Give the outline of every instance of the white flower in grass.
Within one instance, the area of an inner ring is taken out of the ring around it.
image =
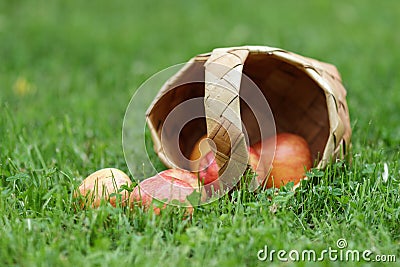
[[[386,183],[388,179],[389,173],[388,167],[387,163],[384,163],[384,172],[382,174],[382,178],[383,182],[384,182]]]

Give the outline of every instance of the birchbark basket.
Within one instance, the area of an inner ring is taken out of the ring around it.
[[[242,103],[240,95],[245,80],[241,76],[246,76],[259,88],[266,99],[272,112],[277,133],[288,132],[300,135],[308,142],[316,168],[322,169],[332,160],[344,157],[349,151],[351,132],[348,109],[346,101],[346,91],[342,84],[341,77],[335,66],[289,52],[282,49],[262,46],[244,46],[242,47],[218,48],[209,53],[199,55],[193,58],[164,84],[146,113],[148,126],[154,143],[154,149],[161,161],[169,168],[188,168],[187,162],[183,162],[181,155],[188,158],[196,142],[205,134],[215,142],[217,163],[223,171],[230,159],[234,158],[235,166],[247,166],[248,154],[246,147],[260,141],[260,133],[255,124],[254,116],[249,115],[249,109]],[[165,130],[167,118],[177,106],[191,99],[203,99],[199,104],[188,105],[173,115],[169,126]],[[197,115],[192,119],[187,121],[186,125],[179,125],[187,114],[193,112]],[[248,139],[245,138],[244,128],[246,128]],[[226,138],[227,131],[230,137]],[[215,103],[216,97],[219,104]]]

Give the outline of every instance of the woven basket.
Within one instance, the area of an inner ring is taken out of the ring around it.
[[[168,167],[189,169],[190,162],[186,160],[189,156],[196,142],[205,134],[216,144],[216,160],[220,168],[220,175],[226,172],[226,179],[233,185],[246,168],[248,163],[248,146],[258,142],[262,137],[260,131],[263,127],[255,118],[242,96],[247,89],[247,96],[257,95],[251,88],[258,88],[267,101],[274,118],[263,135],[272,135],[276,132],[289,132],[297,134],[305,138],[309,145],[316,168],[323,169],[331,159],[343,158],[349,150],[351,133],[346,97],[346,92],[337,69],[332,65],[298,55],[281,49],[262,46],[242,46],[244,47],[218,48],[209,53],[199,55],[193,58],[177,73],[166,82],[147,111],[147,121],[154,144],[154,149],[163,163]],[[202,101],[191,101],[199,98]]]

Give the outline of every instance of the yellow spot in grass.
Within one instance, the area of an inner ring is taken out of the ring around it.
[[[18,77],[14,84],[13,89],[13,90],[15,94],[22,97],[26,95],[31,94],[35,92],[35,86],[29,82],[27,80],[25,77]]]

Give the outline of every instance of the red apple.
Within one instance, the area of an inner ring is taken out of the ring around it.
[[[264,185],[265,179],[269,172],[271,168],[271,164],[274,156],[275,144],[275,138],[271,137],[262,142],[261,141],[254,144],[249,148],[249,164],[253,170],[257,175],[257,180],[259,185]]]
[[[290,182],[299,183],[300,180],[305,177],[305,172],[312,167],[311,151],[306,140],[301,136],[289,133],[281,133],[264,141],[262,153],[268,156],[270,153],[271,148],[274,144],[276,142],[275,154],[272,163],[272,169],[268,178],[264,183],[266,182],[266,188],[275,187],[280,187]],[[264,160],[264,166],[268,167],[269,163]],[[258,144],[255,149],[259,146]],[[269,151],[264,151],[266,149]]]
[[[260,155],[257,149],[257,145],[255,148],[254,146],[248,148],[249,154],[249,161],[248,163],[257,176],[256,178],[259,184],[262,184],[268,172],[268,168],[266,166],[266,161],[264,161],[260,159]],[[261,150],[261,146],[260,144],[260,148]]]
[[[260,141],[252,145],[249,149],[253,151],[253,153],[260,155],[261,154],[262,146],[262,142]]]
[[[162,209],[164,209],[168,203],[175,200],[179,201],[184,206],[187,208],[187,213],[190,214],[193,212],[193,208],[187,199],[188,196],[193,193],[194,189],[190,184],[184,181],[165,175],[157,175],[146,179],[139,183],[139,185],[135,188],[131,194],[130,198],[131,208],[134,204],[138,204],[142,206],[147,210],[152,207],[155,214],[159,215]],[[162,208],[153,205],[153,199],[156,199],[165,203]]]
[[[159,173],[159,175],[164,177],[167,176],[184,181],[191,185],[195,190],[201,194],[200,201],[205,201],[206,199],[206,193],[204,188],[201,183],[197,177],[197,175],[191,172],[185,170],[179,169],[168,169]]]
[[[198,176],[198,178],[203,185],[204,183],[204,186],[208,196],[213,196],[215,192],[216,192],[220,191],[221,187],[219,177],[219,167],[215,159],[214,152],[210,151],[200,160]]]
[[[200,182],[209,196],[220,189],[219,179],[218,181],[219,173],[218,175],[219,168],[215,160],[214,155],[212,151],[212,145],[207,140],[207,135],[204,135],[196,142],[190,155],[191,165],[191,170],[197,175]]]
[[[80,191],[75,193],[75,198],[79,195],[86,197],[86,202],[93,207],[98,207],[100,204],[102,199],[109,201],[111,205],[116,206],[116,196],[110,197],[110,194],[115,193],[121,194],[121,204],[122,206],[126,205],[129,198],[129,193],[125,190],[118,192],[122,185],[130,186],[131,182],[130,178],[123,172],[117,169],[113,168],[107,168],[96,171],[83,180],[81,184],[78,189]],[[85,204],[83,202],[82,206]]]
[[[219,169],[219,168],[215,160],[214,153],[210,151],[200,160],[199,169],[199,178],[201,182],[205,185],[209,184],[213,182],[218,179],[219,175],[218,173]]]

